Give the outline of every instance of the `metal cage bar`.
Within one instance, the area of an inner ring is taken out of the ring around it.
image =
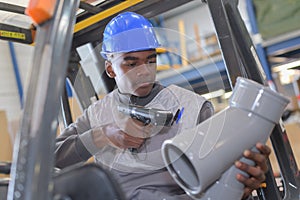
[[[79,0],[70,0],[66,1],[57,1],[54,14],[51,19],[44,22],[38,26],[36,43],[30,80],[26,97],[23,116],[20,131],[17,136],[14,147],[13,161],[11,171],[11,180],[9,184],[8,195],[8,200],[17,199],[24,199],[28,200],[37,199],[50,199],[52,181],[54,161],[54,145],[57,127],[57,118],[59,110],[59,97],[63,89],[68,60],[66,59],[70,52],[76,12],[79,5]]]
[[[216,30],[223,57],[226,65],[227,72],[231,80],[232,85],[233,87],[237,77],[240,76],[251,79],[262,84],[266,84],[266,77],[252,41],[238,10],[237,6],[238,4],[238,0],[209,0],[207,2]],[[270,164],[270,169],[267,175],[267,187],[260,192],[264,193],[261,197],[268,200],[285,199],[299,199],[299,171],[289,142],[285,131],[282,124],[277,124],[270,137],[280,168],[284,185],[284,197],[281,197],[274,179],[272,168]]]

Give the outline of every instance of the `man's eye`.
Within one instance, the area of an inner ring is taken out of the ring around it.
[[[126,63],[126,66],[130,67],[134,67],[138,64],[134,63]]]
[[[149,60],[148,62],[149,64],[153,64],[156,63],[156,60]]]

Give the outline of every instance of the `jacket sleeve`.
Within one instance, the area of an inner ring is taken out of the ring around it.
[[[87,113],[87,111],[83,111],[85,112],[73,123],[66,128],[56,139],[55,149],[56,163],[56,167],[61,168],[67,167],[68,166],[79,162],[83,162],[89,159],[92,155],[87,149],[84,145],[80,138],[81,135],[90,135],[91,129]]]

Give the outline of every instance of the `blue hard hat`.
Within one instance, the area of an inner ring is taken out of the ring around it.
[[[149,20],[142,16],[138,14],[131,12],[125,12],[120,14],[115,17],[107,24],[103,34],[103,39],[101,55],[106,59],[106,53],[115,53],[130,52],[146,50],[150,49],[154,49],[160,46],[158,42],[152,25]]]

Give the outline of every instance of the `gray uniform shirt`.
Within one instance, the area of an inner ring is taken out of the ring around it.
[[[144,172],[135,173],[122,171],[111,168],[110,170],[114,177],[119,182],[121,187],[128,199],[190,199],[174,181],[165,168],[160,168]],[[97,151],[86,148],[82,139],[81,140],[82,135],[88,135],[92,130],[90,119],[88,112],[84,111],[83,115],[79,117],[76,121],[63,131],[63,133],[56,139],[56,166],[62,168],[72,164],[85,161],[92,156],[92,151]],[[145,97],[139,97],[124,95],[117,92],[120,101],[143,106],[147,105],[155,97],[164,89],[160,84],[155,84],[153,89],[149,95]],[[213,109],[211,103],[205,100],[198,112],[197,121],[199,123],[210,117],[213,113]]]

